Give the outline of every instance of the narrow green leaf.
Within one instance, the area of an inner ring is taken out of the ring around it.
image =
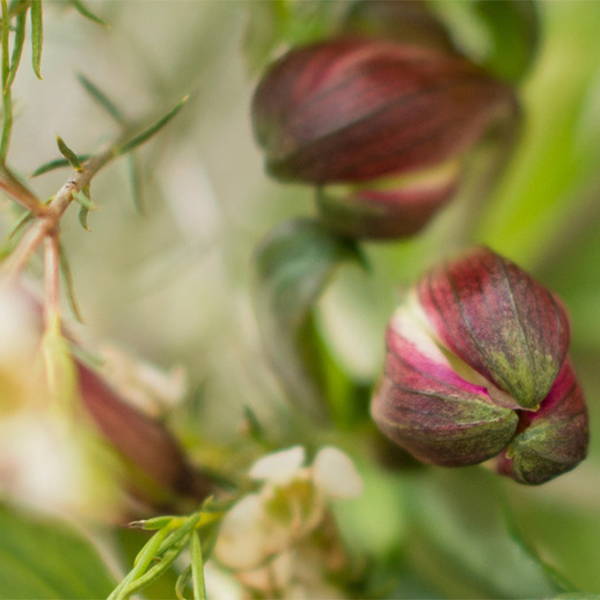
[[[153,136],[164,127],[167,123],[171,121],[183,107],[189,98],[189,96],[186,96],[180,100],[174,108],[156,122],[134,138],[123,144],[116,149],[116,154],[121,155],[133,150],[141,145]]]
[[[306,335],[311,310],[337,268],[347,260],[362,261],[356,242],[336,236],[319,223],[309,219],[299,219],[284,223],[274,230],[262,244],[255,259],[256,277],[255,305],[264,345],[268,358],[291,399],[316,416],[323,417],[323,399],[319,384],[314,376],[310,348],[305,345],[308,340]]]
[[[124,589],[131,583],[143,575],[151,564],[155,557],[160,546],[172,531],[171,524],[169,524],[155,533],[139,552],[134,562],[134,567],[116,587],[108,597],[107,600],[116,600],[124,597],[122,595]]]
[[[76,76],[79,82],[90,95],[116,122],[122,125],[126,125],[127,121],[122,112],[114,102],[92,82],[84,75],[80,73]]]
[[[160,515],[162,516],[154,517],[149,519],[137,521],[129,522],[128,527],[146,530],[156,530],[161,529],[166,526],[170,524],[174,519],[179,518],[174,516],[164,515]]]
[[[22,228],[34,218],[31,211],[24,211],[15,223],[11,227],[7,234],[7,239],[12,239],[18,232],[22,230]]]
[[[204,562],[202,554],[202,549],[199,537],[197,532],[193,532],[190,539],[190,548],[192,577],[192,587],[194,600],[206,600],[206,591],[204,575]]]
[[[134,206],[137,211],[141,216],[145,214],[141,171],[139,162],[135,153],[132,152],[128,154],[128,168]]]
[[[179,576],[176,582],[175,588],[175,592],[178,600],[187,600],[185,596],[185,590],[189,585],[191,581],[192,575],[192,569],[191,564],[185,568]]]
[[[73,197],[79,204],[85,208],[90,211],[97,210],[99,205],[94,204],[89,197],[84,191],[76,191],[72,193]]]
[[[127,583],[116,597],[116,600],[128,600],[131,596],[135,594],[158,579],[168,571],[173,565],[185,547],[187,540],[187,536],[176,545],[172,547],[162,556],[145,573],[133,579]]]
[[[31,178],[36,177],[49,172],[62,168],[70,167],[71,163],[65,158],[56,159],[43,164],[34,171],[30,176]],[[77,158],[80,163],[82,163],[89,159],[91,155],[79,155]]]
[[[3,117],[2,136],[0,142],[0,161],[5,164],[11,137],[13,121],[13,112],[11,87],[8,83],[10,75],[9,41],[10,31],[10,20],[7,0],[2,0],[2,24],[1,28],[2,36],[2,99]]]
[[[88,226],[88,215],[91,210],[97,210],[98,207],[92,202],[87,194],[83,191],[77,191],[73,193],[73,197],[80,205],[80,209],[78,214],[78,218],[81,225],[86,231],[91,231]]]
[[[26,18],[27,14],[25,10],[17,14],[15,28],[15,34],[10,65],[10,70],[7,83],[5,84],[9,87],[13,84],[20,62],[24,45],[26,25]]]
[[[59,249],[60,268],[69,305],[75,317],[80,323],[84,322],[82,315],[76,296],[74,288],[74,283],[68,259],[64,247],[60,244]]]
[[[41,71],[41,61],[43,41],[43,28],[42,5],[42,0],[31,0],[31,7],[30,11],[31,15],[32,56],[32,62],[33,70],[38,79],[42,80]]]
[[[81,0],[71,0],[71,3],[78,12],[83,16],[92,21],[109,29],[110,29],[110,25],[105,21],[92,12]]]
[[[114,585],[114,580],[96,550],[88,540],[62,522],[45,519],[17,511],[4,505],[0,505],[0,594],[0,600],[19,599],[50,598],[68,600],[105,598]]]
[[[156,552],[158,556],[168,551],[172,547],[180,543],[181,540],[186,537],[189,533],[198,523],[201,517],[201,513],[197,512],[185,520],[183,524],[173,531],[167,539],[166,538]]]
[[[75,152],[69,147],[59,135],[57,135],[57,145],[61,153],[69,163],[76,171],[81,172],[83,168],[79,159]]]

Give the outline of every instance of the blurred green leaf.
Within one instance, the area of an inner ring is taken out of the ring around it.
[[[600,600],[600,594],[588,593],[565,593],[567,594],[562,594],[555,596],[553,600]]]
[[[83,323],[83,318],[76,296],[74,288],[74,284],[69,261],[63,246],[59,245],[59,251],[60,269],[69,305],[76,319],[81,323]]]
[[[42,0],[31,0],[31,7],[30,11],[31,17],[32,54],[32,64],[34,72],[38,79],[42,79],[41,72],[41,61],[43,41],[43,27],[42,4]]]
[[[80,0],[70,0],[71,3],[78,12],[83,16],[92,21],[105,27],[110,29],[110,25],[105,21],[99,17],[94,13]]]
[[[6,85],[10,86],[13,84],[20,62],[24,45],[26,25],[26,20],[27,14],[25,10],[17,14],[15,28],[15,33],[13,45],[13,51],[11,56],[9,77]]]
[[[510,531],[505,518],[506,510],[495,475],[478,467],[452,470],[431,469],[426,475],[413,479],[411,489],[412,523],[415,529],[408,548],[414,562],[423,578],[433,578],[452,596],[464,598],[539,598],[550,597],[566,590],[560,582],[556,580],[553,569],[544,564],[518,536],[514,529]]]
[[[347,260],[362,260],[355,242],[336,236],[315,220],[298,219],[283,223],[268,235],[261,245],[255,259],[256,280],[255,285],[255,305],[265,349],[275,371],[292,399],[315,414],[323,414],[322,400],[318,388],[300,348],[302,337],[306,333],[311,309],[337,268]]]
[[[96,102],[118,123],[122,125],[126,124],[127,122],[122,112],[114,102],[90,80],[83,74],[79,73],[77,76],[78,81]]]
[[[141,145],[153,136],[159,131],[178,114],[190,97],[186,96],[180,100],[174,108],[152,125],[130,140],[117,147],[116,152],[117,155],[121,155],[130,152]]]
[[[505,80],[516,82],[522,79],[527,73],[536,55],[539,39],[539,27],[537,5],[535,0],[475,0],[474,5],[474,10],[480,21],[486,29],[491,42],[485,61],[486,66],[498,77]]]
[[[0,599],[29,600],[56,598],[60,600],[105,598],[114,585],[113,579],[91,543],[73,530],[60,522],[43,520],[20,513],[0,504]]]

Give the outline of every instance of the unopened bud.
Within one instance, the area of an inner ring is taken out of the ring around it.
[[[497,457],[497,470],[522,483],[539,484],[575,467],[586,455],[588,443],[588,423],[583,394],[568,358],[569,326],[565,309],[553,294],[511,262],[484,248],[479,248],[454,261],[431,271],[417,284],[408,303],[397,311],[388,327],[385,371],[372,402],[372,417],[386,435],[422,461],[442,466],[466,466]]]
[[[494,120],[515,112],[515,100],[510,89],[467,60],[453,53],[416,45],[396,43],[391,41],[343,37],[291,51],[274,64],[258,86],[253,103],[253,118],[256,138],[265,151],[267,171],[278,179],[312,184],[321,188],[320,207],[327,222],[346,234],[365,237],[399,237],[416,233],[452,195],[458,181],[457,161],[482,137]]]

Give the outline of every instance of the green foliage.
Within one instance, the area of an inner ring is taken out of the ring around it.
[[[310,363],[314,353],[314,344],[306,338],[310,313],[320,294],[337,269],[346,261],[361,261],[361,256],[355,243],[332,233],[316,221],[301,219],[281,224],[261,245],[256,256],[256,308],[266,350],[273,365],[289,395],[298,405],[316,415],[323,415],[322,397],[313,376]],[[310,345],[303,348],[301,340]]]
[[[114,585],[114,581],[100,556],[90,541],[74,530],[61,522],[40,519],[29,514],[19,512],[6,506],[0,506],[0,561],[2,565],[0,572],[0,598],[8,600],[21,600],[37,598],[66,600],[73,599],[94,599],[106,597]]]

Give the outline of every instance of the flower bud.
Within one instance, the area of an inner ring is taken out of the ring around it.
[[[497,457],[497,470],[521,483],[540,484],[574,467],[586,456],[588,441],[587,413],[582,392],[568,358],[569,324],[565,309],[553,294],[511,262],[484,248],[478,248],[458,259],[433,269],[417,283],[407,303],[396,312],[388,328],[385,370],[372,402],[372,417],[388,437],[422,461],[441,466],[467,466]]]
[[[515,103],[511,89],[489,76],[483,70],[456,54],[426,47],[389,41],[342,37],[291,51],[274,64],[258,86],[253,103],[253,119],[256,137],[266,154],[267,171],[277,178],[321,186],[320,208],[327,222],[344,233],[366,237],[396,237],[413,234],[420,229],[454,192],[460,173],[457,160],[481,138],[493,121],[514,111]]]

